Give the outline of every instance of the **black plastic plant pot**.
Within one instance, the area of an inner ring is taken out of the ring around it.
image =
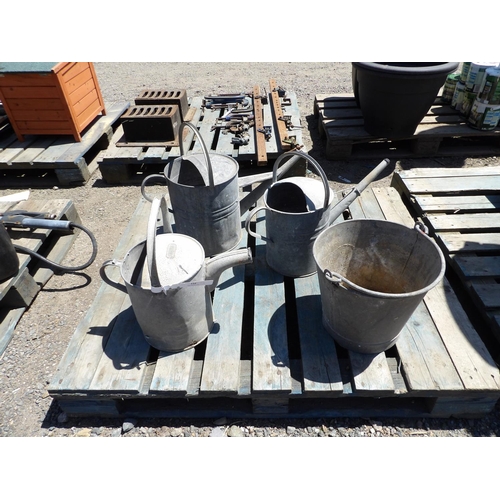
[[[361,110],[364,121],[364,128],[370,135],[381,138],[398,139],[410,138],[432,105],[440,89],[444,84],[448,75],[457,69],[459,63],[453,62],[427,62],[417,63],[393,62],[387,63],[365,62],[352,62],[352,69],[353,88],[356,101]]]

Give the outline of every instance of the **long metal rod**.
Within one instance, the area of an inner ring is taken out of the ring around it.
[[[377,178],[380,174],[390,163],[389,159],[385,159],[378,164],[375,168],[352,189],[350,193],[343,198],[333,207],[332,212],[330,218],[330,222],[333,222],[343,211],[347,209],[352,202],[362,193],[371,182]]]

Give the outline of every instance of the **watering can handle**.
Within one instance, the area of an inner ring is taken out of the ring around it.
[[[111,259],[104,262],[101,267],[99,271],[102,279],[105,283],[116,288],[125,293],[127,293],[126,287],[120,283],[116,282],[110,278],[107,274],[105,269],[110,266],[114,266],[121,267],[123,261],[118,261],[114,259]]]
[[[152,204],[147,229],[147,253],[146,251],[147,257],[148,269],[152,288],[153,287],[161,287],[157,269],[155,256],[157,223],[157,218],[159,210],[161,209],[164,218],[167,211],[166,201],[164,197],[159,198],[154,198]]]
[[[271,241],[270,239],[255,232],[250,229],[250,224],[252,217],[258,213],[258,212],[262,210],[266,210],[266,207],[257,207],[252,210],[248,215],[245,222],[245,228],[249,235],[250,235],[256,238],[261,239],[265,241]]]
[[[327,177],[325,173],[317,161],[309,155],[301,151],[291,151],[283,153],[275,162],[273,169],[273,178],[272,182],[274,183],[278,180],[277,175],[278,168],[284,158],[291,156],[300,156],[313,165],[317,173],[321,177],[325,190],[325,199],[323,209],[324,211],[328,208],[330,201],[330,190]]]
[[[144,199],[145,199],[151,203],[154,200],[146,194],[146,189],[145,191],[146,186],[150,180],[155,179],[156,179],[165,183],[166,183],[167,178],[163,175],[157,174],[153,174],[146,176],[143,180],[141,184],[141,193]]]
[[[198,130],[192,123],[188,122],[182,122],[179,129],[179,138],[181,156],[184,156],[184,152],[182,136],[184,127],[189,127],[193,131],[197,138],[200,143],[206,162],[208,173],[209,184],[212,189],[215,187],[214,182],[213,171],[211,162],[209,154],[205,144]]]

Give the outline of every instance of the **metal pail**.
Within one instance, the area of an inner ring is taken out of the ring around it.
[[[296,277],[309,275],[316,272],[316,267],[312,252],[313,245],[316,238],[329,224],[330,212],[335,196],[329,185],[325,174],[317,162],[305,153],[298,151],[282,154],[275,162],[273,170],[273,183],[266,192],[264,198],[264,206],[256,208],[249,213],[246,222],[246,229],[249,234],[266,242],[266,261],[271,268],[285,276]],[[277,182],[277,170],[283,159],[294,155],[303,156],[315,169],[323,182],[307,177],[291,177]],[[250,229],[250,221],[259,211],[266,211],[266,236],[257,233]]]
[[[442,253],[434,241],[425,234],[425,226],[417,224],[414,229],[395,223],[383,220],[360,219],[344,221],[330,227],[319,236],[314,244],[313,253],[317,265],[322,307],[322,316],[324,327],[340,345],[350,350],[365,353],[378,353],[386,350],[395,344],[402,329],[428,291],[442,280],[445,270],[445,261]]]
[[[203,152],[184,155],[182,139],[180,141],[181,156],[166,166],[163,175],[153,174],[144,179],[141,186],[141,191],[145,199],[152,201],[146,194],[145,186],[153,177],[167,182],[169,195],[175,224],[175,232],[190,236],[201,243],[207,256],[212,256],[235,248],[241,240],[241,230],[238,177],[239,166],[236,160],[228,155],[209,153],[197,128],[188,122],[183,122],[178,132],[181,139],[185,126],[191,128],[197,137]]]

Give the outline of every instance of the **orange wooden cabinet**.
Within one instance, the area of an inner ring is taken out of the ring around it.
[[[105,115],[105,107],[93,64],[89,62],[29,63],[0,63],[0,97],[6,113],[19,141],[23,141],[25,135],[72,135],[76,141],[81,141],[81,132],[100,114]]]

